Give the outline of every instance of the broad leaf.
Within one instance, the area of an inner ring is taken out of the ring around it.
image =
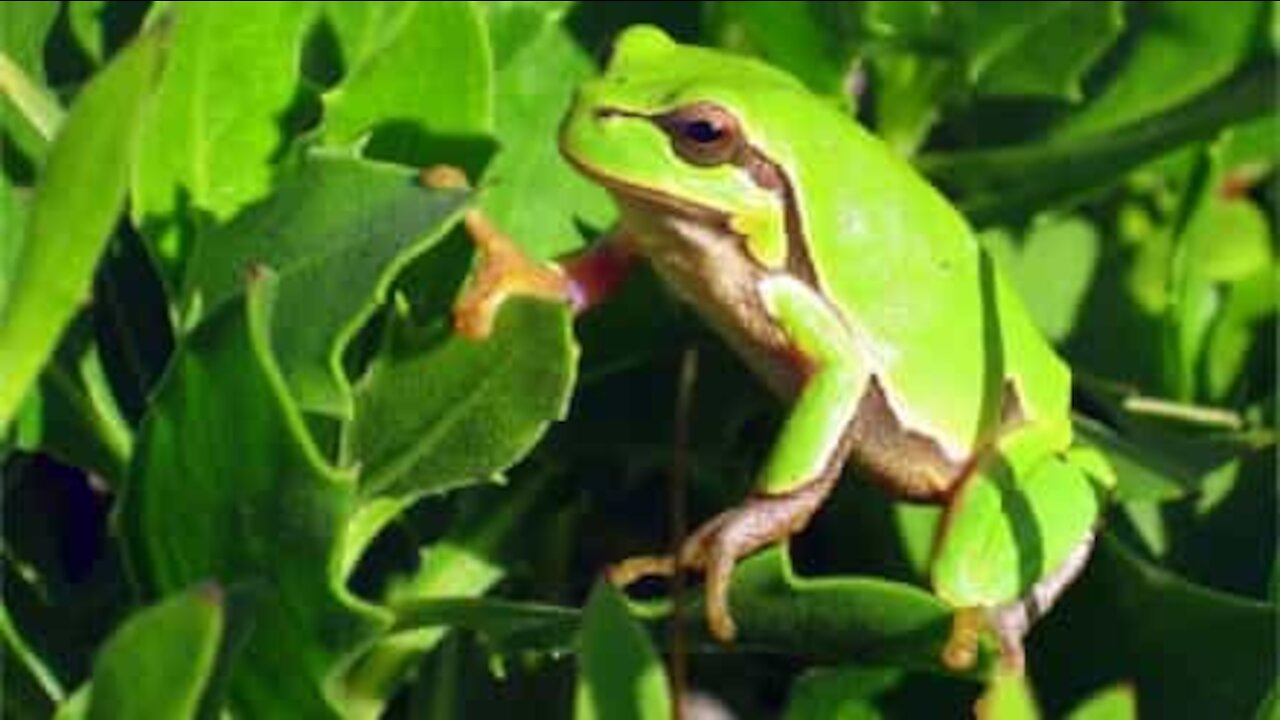
[[[579,46],[563,23],[556,21],[557,7],[543,8],[543,18],[516,19],[531,14],[526,3],[500,3],[486,5],[490,24],[503,30],[494,36],[495,52],[511,56],[495,68],[495,132],[504,142],[485,172],[484,181],[487,187],[479,202],[496,223],[530,253],[542,257],[552,257],[578,248],[583,243],[575,219],[602,231],[615,216],[610,200],[600,187],[582,177],[561,158],[555,138],[560,121],[567,110],[575,87],[596,70],[589,54]],[[520,33],[511,27],[518,23],[522,26]]]
[[[568,309],[533,300],[515,299],[501,310],[492,336],[481,341],[468,340],[439,327],[416,329],[404,321],[394,322],[391,340],[357,388],[355,417],[346,440],[347,456],[362,467],[361,492],[365,495],[418,495],[491,479],[529,451],[551,421],[564,415],[576,370],[577,348],[570,331]]]
[[[326,3],[325,16],[335,35],[345,73],[340,83],[324,95],[323,139],[326,143],[347,146],[363,142],[368,156],[417,165],[449,162],[476,171],[492,126],[492,68],[479,8],[471,3],[407,2],[371,2],[367,3]]]
[[[191,257],[181,300],[188,322],[242,296],[244,276],[257,267],[269,267],[278,277],[279,288],[272,328],[272,345],[281,369],[300,406],[305,410],[349,418],[352,411],[350,390],[340,367],[340,354],[354,333],[383,299],[394,272],[410,258],[435,242],[460,212],[468,196],[465,192],[428,190],[419,183],[416,174],[405,168],[345,158],[320,156],[305,160],[283,178],[271,196],[204,236]]]
[[[172,14],[171,58],[144,124],[146,137],[133,178],[131,215],[135,224],[148,237],[169,281],[176,285],[192,243],[212,222],[223,221],[270,190],[273,157],[281,147],[280,119],[295,94],[303,35],[315,11],[311,3],[259,2],[233,10],[219,3],[181,3],[168,5],[162,12]]]
[[[149,594],[162,594],[208,578],[224,585],[245,584],[251,593],[252,633],[235,658],[228,693],[237,712],[253,716],[336,717],[350,711],[355,700],[343,693],[339,678],[344,667],[384,624],[387,618],[349,596],[338,573],[343,529],[356,504],[354,475],[327,466],[316,449],[271,354],[270,343],[278,281],[261,270],[251,276],[249,293],[240,301],[227,303],[188,338],[170,369],[142,429],[129,484],[121,501],[120,529],[133,576]]]

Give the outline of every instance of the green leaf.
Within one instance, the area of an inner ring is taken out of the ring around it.
[[[413,607],[436,598],[469,598],[483,595],[506,575],[506,557],[534,502],[542,495],[548,483],[545,476],[530,479],[510,489],[494,489],[495,494],[469,493],[466,500],[470,501],[454,520],[442,538],[419,550],[418,567],[407,577],[393,577],[385,594],[385,603],[395,611],[406,606]],[[369,651],[352,673],[359,685],[391,688],[446,637],[450,627],[442,626],[414,628],[388,634]],[[405,502],[378,498],[362,506],[362,510],[390,505],[398,512]]]
[[[395,270],[440,238],[445,228],[458,217],[468,196],[465,192],[425,189],[409,169],[346,158],[320,156],[309,159],[284,176],[273,194],[202,238],[191,257],[180,301],[190,322],[201,313],[209,313],[244,293],[243,276],[256,267],[268,267],[279,277],[271,344],[287,381],[301,409],[349,418],[352,411],[351,392],[340,366],[340,356],[353,334],[383,299]]]
[[[1098,261],[1099,249],[1098,233],[1093,225],[1080,216],[1040,216],[1022,238],[1016,240],[1005,230],[995,229],[984,232],[980,238],[1009,276],[1039,329],[1052,341],[1060,342],[1068,336],[1075,325],[1078,312]]]
[[[556,8],[545,8],[541,22],[515,19],[532,14],[527,3],[486,3],[495,52],[511,57],[496,67],[494,104],[497,136],[502,139],[501,147],[484,174],[485,191],[480,198],[481,208],[529,253],[541,257],[554,257],[583,245],[575,219],[599,230],[610,225],[616,213],[606,193],[598,184],[586,180],[561,157],[555,140],[559,124],[576,86],[596,71],[593,61],[563,23],[554,21]],[[511,28],[519,22],[520,31]]]
[[[657,719],[671,717],[672,706],[666,674],[646,633],[632,616],[618,591],[604,581],[598,579],[587,603],[578,642],[578,670],[575,694],[575,719],[592,720],[596,718]]]
[[[0,4],[0,51],[30,75],[37,83],[45,80],[44,58],[44,46],[59,9],[59,2],[26,0]]]
[[[882,664],[933,672],[945,672],[939,657],[950,632],[951,608],[922,588],[878,578],[840,576],[805,578],[795,576],[786,549],[781,547],[763,552],[741,563],[734,572],[730,606],[741,635],[735,650],[783,652],[820,660]],[[700,621],[700,605],[691,604],[688,614]]]
[[[92,720],[120,720],[154,718],[194,718],[202,696],[213,673],[224,626],[222,591],[215,585],[197,587],[166,599],[137,613],[126,621],[102,647],[95,661],[87,716]]]
[[[878,720],[884,716],[872,702],[873,698],[891,688],[899,682],[902,673],[894,669],[869,669],[847,667],[809,669],[792,684],[786,707],[785,720]]]
[[[24,243],[11,282],[7,301],[0,309],[0,385],[0,433],[6,426],[56,343],[63,328],[86,298],[94,266],[124,203],[127,178],[140,132],[142,110],[162,61],[163,32],[151,32],[138,39],[82,90],[56,139],[39,182],[30,211]]]
[[[983,720],[1038,720],[1040,715],[1025,676],[1006,672],[999,672],[995,674],[979,702],[980,706],[977,716]]]
[[[325,143],[347,146],[363,141],[368,156],[422,166],[443,162],[462,165],[473,171],[480,167],[477,156],[493,126],[492,71],[490,53],[478,7],[474,3],[402,2],[374,2],[366,3],[326,3],[324,13],[336,36],[346,73],[339,84],[325,94],[322,132]]]
[[[1136,167],[1182,145],[1212,138],[1225,127],[1263,115],[1271,110],[1273,89],[1277,80],[1275,65],[1264,63],[1247,68],[1231,78],[1184,103],[1103,134],[1063,138],[987,150],[966,151],[920,157],[920,169],[955,195],[963,211],[979,224],[1004,217],[1022,217],[1050,206],[1061,206],[1090,193],[1101,192]]]
[[[965,51],[969,79],[978,95],[995,96],[1046,97],[1074,101],[1083,96],[1079,81],[1120,34],[1124,21],[1120,3],[1002,3],[998,5],[973,5],[961,3],[946,6],[957,27],[956,39]]]
[[[6,305],[11,285],[16,275],[24,241],[24,233],[29,212],[29,196],[17,190],[4,175],[0,173],[0,233],[0,312]]]
[[[559,654],[573,651],[581,620],[581,613],[576,609],[550,605],[478,598],[416,600],[401,604],[396,609],[396,631],[401,632],[437,628],[465,629],[478,633],[491,647],[500,652],[531,651]]]
[[[1126,49],[1102,91],[1083,111],[1070,116],[1054,130],[1057,138],[1078,138],[1125,126],[1165,112],[1211,89],[1231,76],[1255,50],[1258,33],[1268,2],[1233,2],[1225,5],[1202,2],[1154,2],[1128,5],[1129,14],[1135,25],[1132,45]]]
[[[850,104],[853,98],[849,96],[846,85],[854,67],[853,42],[841,43],[842,37],[830,17],[824,17],[822,3],[798,3],[778,1],[757,2],[725,2],[705,3],[707,31],[717,46],[741,53],[754,55],[793,74],[815,92],[833,97],[839,102]]]
[[[956,607],[995,607],[1019,598],[1039,580],[1060,567],[1094,527],[1101,510],[1099,491],[1084,469],[1069,456],[1051,456],[1026,469],[995,463],[967,480],[949,506],[935,554],[932,580],[939,595]]]
[[[107,4],[106,0],[82,0],[67,4],[67,20],[71,30],[79,46],[94,63],[101,63],[105,57],[106,49],[104,42]]]
[[[170,285],[177,286],[183,264],[193,242],[212,222],[223,221],[268,192],[272,178],[272,161],[282,142],[280,119],[293,98],[298,82],[298,66],[304,32],[315,12],[311,3],[261,2],[233,10],[216,3],[177,3],[162,10],[172,22],[170,59],[145,122],[146,138],[132,180],[131,218],[148,239]]]
[[[247,587],[253,631],[236,656],[228,688],[235,712],[250,716],[338,717],[372,701],[342,687],[340,677],[346,663],[388,623],[388,618],[351,597],[339,575],[343,529],[355,508],[355,477],[350,471],[337,471],[324,463],[270,353],[278,281],[269,272],[251,273],[249,291],[242,302],[228,303],[190,335],[172,363],[142,428],[129,484],[121,500],[119,526],[132,576],[151,595],[171,591],[205,579]]]
[[[392,339],[356,389],[356,413],[346,438],[347,457],[362,467],[361,491],[363,495],[414,495],[436,492],[493,478],[529,451],[551,422],[564,414],[573,385],[577,354],[566,307],[518,298],[502,308],[492,336],[482,341],[467,340],[438,326],[416,331],[404,321],[395,321]]]
[[[1067,715],[1067,720],[1135,720],[1139,717],[1137,711],[1137,702],[1133,688],[1128,685],[1118,685],[1098,692],[1082,702]]]
[[[502,69],[528,44],[535,41],[552,26],[562,23],[575,4],[575,0],[554,0],[545,2],[531,3],[512,0],[493,0],[482,5],[483,12],[492,50],[494,69]]]

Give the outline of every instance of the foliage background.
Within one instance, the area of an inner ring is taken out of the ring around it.
[[[580,247],[613,218],[606,196],[569,171],[555,152],[554,131],[575,83],[591,74],[618,28],[652,21],[680,38],[766,57],[854,113],[934,180],[967,212],[1045,330],[1076,369],[1080,431],[1106,447],[1122,477],[1099,549],[1084,577],[1031,636],[1029,683],[945,674],[936,659],[947,610],[921,589],[933,511],[898,506],[851,477],[790,554],[767,553],[740,568],[733,595],[745,642],[715,648],[688,609],[689,685],[747,718],[963,716],[984,691],[995,717],[1057,716],[1270,717],[1276,712],[1275,319],[1276,4],[1263,2],[755,3],[133,3],[89,1],[0,4],[0,160],[0,456],[3,460],[4,716],[211,717],[226,707],[243,717],[475,717],[538,708],[551,716],[664,717],[669,703],[654,649],[667,645],[669,608],[657,587],[631,607],[594,581],[605,563],[667,542],[673,450],[683,448],[690,517],[702,518],[740,498],[781,411],[700,326],[645,275],[612,304],[572,326],[562,309],[524,301],[509,307],[491,344],[471,345],[449,335],[447,306],[466,276],[471,250],[453,225],[469,203],[483,207],[531,253],[548,258]],[[481,182],[477,194],[423,190],[415,168],[457,163]],[[687,406],[675,408],[680,369],[690,347],[698,363]]]

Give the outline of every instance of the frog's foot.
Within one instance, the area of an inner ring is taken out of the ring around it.
[[[704,572],[707,622],[713,635],[723,642],[732,641],[737,632],[729,610],[728,595],[732,572],[738,560],[761,548],[787,538],[803,529],[833,487],[835,478],[814,481],[790,493],[777,495],[754,495],[741,505],[718,515],[705,523],[682,544],[676,556],[644,556],[626,559],[608,569],[608,578],[616,585],[625,586],[645,577],[673,575],[678,568]]]
[[[1030,591],[1021,598],[995,608],[960,608],[954,615],[951,634],[942,652],[943,663],[952,670],[961,671],[971,668],[976,661],[980,636],[984,628],[989,628],[996,636],[1000,645],[1000,660],[1005,670],[1019,674],[1025,671],[1024,639],[1033,624],[1047,613],[1060,596],[1082,571],[1092,550],[1095,534],[1090,532],[1071,552],[1059,568],[1033,585]]]
[[[491,333],[497,313],[508,298],[523,295],[555,301],[574,301],[574,290],[570,281],[554,264],[536,262],[527,257],[508,235],[503,233],[479,210],[471,209],[464,215],[464,224],[476,247],[480,257],[479,265],[469,284],[457,300],[453,310],[455,329],[461,335],[474,339],[483,339]],[[467,188],[469,183],[461,170],[448,166],[432,166],[421,173],[422,185],[435,188]]]

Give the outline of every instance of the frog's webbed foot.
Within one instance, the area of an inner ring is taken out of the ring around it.
[[[993,608],[960,608],[954,615],[951,633],[942,652],[943,663],[952,670],[961,671],[971,668],[977,659],[979,639],[984,628],[990,629],[998,639],[1000,647],[1000,662],[1007,671],[1022,674],[1025,670],[1024,638],[1034,623],[1045,614],[1082,571],[1092,550],[1095,535],[1091,533],[1075,547],[1058,569],[1040,580],[1021,598]]]
[[[469,284],[456,301],[453,309],[455,328],[461,335],[475,339],[485,338],[491,333],[495,317],[503,304],[509,297],[521,295],[557,301],[573,301],[573,286],[554,263],[542,263],[532,260],[479,210],[472,209],[464,216],[464,224],[479,253],[479,264]],[[422,171],[421,178],[423,185],[435,188],[467,188],[469,183],[461,170],[448,166],[435,166]]]
[[[626,559],[610,567],[607,572],[610,581],[619,586],[626,586],[646,577],[673,575],[678,568],[704,572],[705,577],[705,598],[707,622],[713,635],[723,642],[732,641],[736,634],[736,627],[729,610],[728,597],[731,575],[737,561],[763,547],[785,539],[802,530],[830,491],[835,481],[831,478],[814,481],[791,493],[776,495],[755,494],[742,504],[710,519],[685,540],[675,556],[643,556]]]

